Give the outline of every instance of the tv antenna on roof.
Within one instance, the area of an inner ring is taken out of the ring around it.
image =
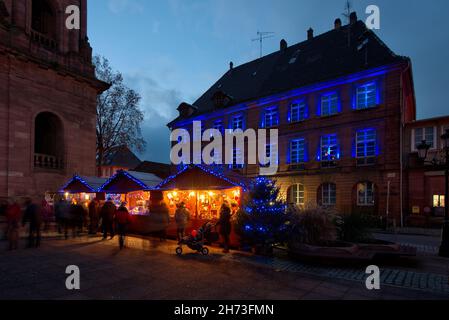
[[[263,32],[257,31],[257,35],[259,37],[251,40],[254,41],[252,42],[259,41],[260,45],[260,57],[264,56],[263,55],[263,40],[270,38],[273,38],[275,33],[273,32]]]
[[[344,11],[342,14],[346,19],[347,20],[347,24],[350,24],[350,15],[352,11],[352,4],[350,0],[347,0],[345,4]]]

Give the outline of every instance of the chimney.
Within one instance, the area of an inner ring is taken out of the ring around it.
[[[342,22],[340,18],[337,18],[334,23],[334,28],[335,30],[339,30],[341,28],[342,24]]]
[[[351,25],[356,23],[357,21],[357,16],[356,12],[351,12],[350,17],[350,23]]]
[[[234,65],[232,61],[229,63],[230,69],[231,70],[233,70]]]
[[[285,51],[287,49],[288,45],[286,41],[287,40],[282,39],[280,42],[280,49],[281,51]]]
[[[308,40],[312,40],[314,36],[313,33],[314,32],[312,28],[308,28],[310,29],[307,31],[307,38]]]

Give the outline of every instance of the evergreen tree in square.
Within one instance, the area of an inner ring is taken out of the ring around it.
[[[252,181],[247,197],[244,202],[242,209],[238,212],[236,224],[236,231],[241,237],[244,243],[254,246],[259,246],[270,247],[275,243],[284,240],[287,219],[286,208],[286,203],[279,197],[280,190],[276,185],[276,181],[270,179],[266,177],[258,177]]]

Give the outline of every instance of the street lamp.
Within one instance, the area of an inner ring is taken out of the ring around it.
[[[444,160],[442,161],[433,160],[431,163],[434,165],[444,166],[445,172],[445,196],[444,200],[445,214],[442,233],[442,240],[439,251],[439,255],[443,257],[449,257],[449,130],[448,128],[441,137],[444,145]],[[419,159],[425,163],[427,156],[430,146],[424,141],[419,145],[417,146],[418,154]]]

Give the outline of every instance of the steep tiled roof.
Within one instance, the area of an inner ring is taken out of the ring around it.
[[[250,62],[231,69],[227,72],[192,105],[196,107],[191,117],[217,110],[213,100],[214,95],[218,92],[223,92],[232,99],[226,106],[230,106],[313,84],[333,79],[350,74],[406,60],[407,58],[395,55],[372,31],[367,29],[365,23],[358,21],[353,24],[334,29],[311,39],[291,46]],[[183,118],[179,117],[170,124]]]
[[[121,146],[116,148],[110,152],[108,156],[106,157],[103,166],[111,166],[125,168],[132,169],[140,165],[141,161],[129,148],[125,146]]]

